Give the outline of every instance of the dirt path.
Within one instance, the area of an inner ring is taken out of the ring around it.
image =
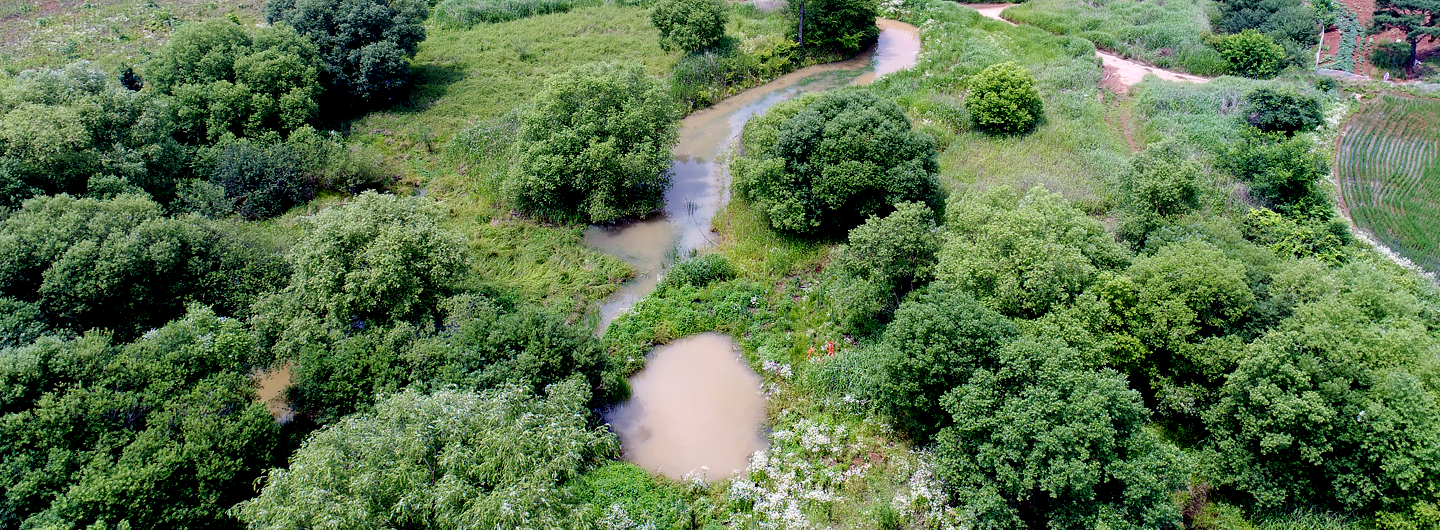
[[[1097,50],[1097,56],[1101,57],[1104,73],[1102,84],[1119,93],[1128,92],[1129,87],[1139,83],[1147,73],[1169,81],[1182,82],[1203,83],[1209,81],[1208,78],[1166,70],[1123,58],[1113,53]],[[1001,17],[1000,13],[1005,9],[1016,4],[972,4],[967,6],[976,10],[983,16],[1015,25]]]

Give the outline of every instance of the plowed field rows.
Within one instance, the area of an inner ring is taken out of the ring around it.
[[[1370,103],[1351,120],[1338,141],[1335,169],[1343,203],[1358,226],[1373,233],[1381,242],[1430,271],[1440,271],[1440,101],[1392,96],[1386,96]]]

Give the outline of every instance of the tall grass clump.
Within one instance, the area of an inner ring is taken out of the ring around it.
[[[445,149],[445,155],[449,162],[458,166],[461,172],[476,182],[481,192],[487,195],[493,195],[513,159],[512,144],[519,127],[519,109],[498,117],[481,120],[455,134]]]
[[[443,28],[468,28],[478,24],[504,22],[538,15],[566,12],[576,7],[598,5],[599,0],[444,0],[436,6],[433,20]]]
[[[1005,10],[1004,16],[1013,21],[1042,28],[1053,33],[1076,36],[1089,40],[1099,47],[1164,68],[1178,69],[1199,75],[1213,76],[1223,74],[1228,64],[1217,52],[1204,44],[1203,37],[1212,31],[1205,10],[1205,0],[1168,0],[1164,2],[1132,2],[1128,1],[1092,2],[1081,0],[1034,0]]]

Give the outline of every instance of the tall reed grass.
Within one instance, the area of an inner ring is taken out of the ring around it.
[[[599,5],[601,0],[444,0],[437,5],[431,19],[443,28],[468,28],[478,24],[504,22],[539,15],[566,12],[577,7]]]

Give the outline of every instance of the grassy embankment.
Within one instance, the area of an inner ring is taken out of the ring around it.
[[[1378,240],[1430,272],[1440,272],[1440,197],[1440,130],[1440,101],[1391,95],[1383,95],[1366,103],[1348,123],[1337,142],[1335,172],[1343,204],[1358,227],[1373,233]]]
[[[121,63],[136,64],[146,59],[180,23],[234,14],[241,22],[254,23],[264,0],[242,0],[235,2],[221,2],[213,0],[62,0],[54,2],[36,2],[25,0],[4,0],[0,5],[0,71],[11,76],[28,68],[58,67],[84,58],[111,71]]]
[[[1091,41],[1101,48],[1160,67],[1209,76],[1222,74],[1226,67],[1225,61],[1215,50],[1204,45],[1201,38],[1211,30],[1206,8],[1209,0],[1173,0],[1161,3],[1141,2],[1109,2],[1098,5],[1080,0],[1033,0],[1005,10],[1003,16],[1016,22],[1033,25],[1054,33],[1077,36]]]

